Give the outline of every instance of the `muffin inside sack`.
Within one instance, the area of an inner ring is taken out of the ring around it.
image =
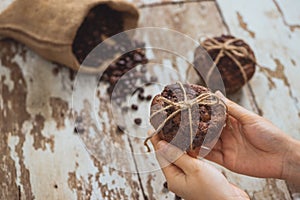
[[[145,144],[148,148],[148,152],[150,150],[146,142],[153,137],[153,135],[158,134],[160,138],[188,153],[191,157],[203,157],[203,154],[199,152],[203,150],[208,153],[216,142],[222,130],[226,123],[227,112],[227,108],[224,102],[207,88],[199,85],[185,84],[179,82],[175,84],[167,85],[161,93],[161,94],[155,96],[151,104],[150,117],[150,122],[155,129],[155,132],[145,140]]]

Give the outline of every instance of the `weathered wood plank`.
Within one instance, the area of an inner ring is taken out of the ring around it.
[[[137,175],[133,173],[129,174],[118,170],[120,168],[106,165],[111,160],[98,160],[87,152],[78,137],[74,132],[74,125],[71,102],[72,92],[72,86],[74,82],[73,73],[68,69],[45,61],[22,45],[9,40],[2,40],[0,44],[0,75],[1,79],[0,94],[0,104],[1,156],[0,165],[1,199],[55,199],[141,199],[141,189]],[[85,114],[83,123],[90,118],[93,113],[89,105],[94,105],[83,94],[82,99],[76,99],[84,106],[76,111],[80,114]],[[125,149],[129,147],[126,136],[121,136],[119,140],[112,138],[115,133],[114,129],[107,129],[105,141],[113,141]],[[92,76],[85,80],[84,84],[76,88],[85,92],[96,79]],[[91,123],[86,123],[84,129],[89,130],[95,126]],[[100,145],[97,148],[105,152],[106,146]]]
[[[218,1],[221,10],[225,20],[231,32],[235,35],[246,39],[253,48],[256,53],[258,63],[264,67],[259,67],[253,79],[250,83],[253,89],[257,103],[263,112],[263,116],[269,119],[288,134],[297,139],[300,139],[299,128],[300,130],[299,117],[299,81],[296,75],[300,73],[300,68],[297,64],[299,61],[299,51],[296,50],[299,43],[299,35],[300,33],[296,23],[291,19],[299,19],[293,10],[298,8],[296,3],[291,6],[291,2],[275,1],[260,1],[260,6],[254,2],[241,1],[237,2],[230,1],[228,2]]]
[[[163,189],[164,178],[160,170],[146,172],[150,165],[157,163],[154,157],[137,155],[145,150],[143,140],[147,131],[135,131],[135,126],[131,126],[132,134],[118,135],[110,113],[110,106],[107,102],[107,95],[102,91],[95,101],[87,98],[96,86],[96,78],[84,76],[79,78],[80,86],[74,89],[83,92],[78,96],[75,108],[71,105],[72,86],[74,82],[74,74],[67,69],[45,61],[22,45],[9,41],[0,41],[0,79],[1,83],[0,90],[0,120],[6,122],[0,124],[1,135],[0,146],[4,156],[0,161],[0,181],[3,186],[0,190],[0,199],[31,199],[33,196],[38,199],[173,199],[174,195]],[[271,1],[259,2],[244,7],[244,1],[233,6],[227,2],[218,3],[231,33],[245,39],[254,48],[259,62],[266,67],[259,69],[250,84],[254,92],[258,105],[262,110],[264,115],[294,137],[299,139],[299,81],[297,80],[299,55],[295,44],[299,43],[299,28],[293,28],[297,19],[295,12],[289,13],[289,3],[278,0],[277,8]],[[211,2],[170,4],[163,0],[133,1],[141,8],[140,27],[149,26],[167,27],[182,32],[197,40],[202,36],[212,36],[227,33],[226,26],[222,21],[215,3]],[[231,182],[240,186],[248,192],[253,199],[289,199],[285,183],[277,180],[252,178],[235,174],[220,168]],[[74,132],[74,124],[71,114],[74,110],[76,116],[84,116],[81,122],[91,135],[83,134],[79,136],[85,143],[94,156],[87,152],[78,136]],[[187,65],[183,61],[166,57],[160,52],[156,58],[170,68]],[[251,96],[247,96],[244,90],[231,97],[247,108],[251,109]],[[122,154],[107,153],[107,144],[118,147],[121,153],[126,152],[125,168],[121,167]],[[147,116],[149,103],[139,105],[143,108],[129,119],[131,120],[136,116]],[[11,0],[1,1],[0,11],[11,2]],[[136,169],[140,174],[121,172]],[[279,118],[277,113],[287,113],[285,118]],[[104,123],[95,124],[95,116]],[[186,49],[192,57],[194,49]],[[272,101],[265,101],[266,94]],[[280,100],[277,96],[287,96]],[[160,77],[169,80],[173,77]],[[253,12],[258,12],[254,19]],[[98,137],[91,137],[95,132]],[[175,74],[174,79],[181,78]],[[275,30],[280,34],[272,34]],[[96,138],[102,140],[92,141]],[[160,68],[156,73],[161,73]],[[285,21],[281,18],[285,15]],[[150,44],[155,42],[150,40]]]
[[[281,15],[282,15],[283,19],[282,19],[286,25],[290,26],[291,30],[294,29],[299,29],[300,27],[300,21],[299,23],[300,17],[299,10],[300,6],[300,2],[296,0],[285,1],[283,0],[273,0],[274,3]]]
[[[133,3],[138,7],[141,8],[148,7],[146,8],[160,6],[171,5],[191,3],[198,2],[198,3],[201,2],[207,1],[205,2],[211,1],[215,1],[213,0],[126,0]]]
[[[0,13],[8,7],[13,1],[14,0],[2,0],[0,6]]]
[[[299,54],[296,50],[299,38],[299,31],[290,31],[283,22],[280,14],[272,1],[266,1],[263,6],[257,6],[249,2],[249,7],[243,5],[245,2],[238,4],[233,7],[230,3],[224,3],[220,1],[219,3],[226,21],[232,33],[240,37],[245,38],[248,43],[252,46],[257,56],[258,63],[266,67],[256,69],[257,73],[251,82],[255,95],[260,106],[264,111],[264,117],[268,118],[289,134],[296,138],[300,139],[299,128],[299,93],[299,81],[296,76],[299,72],[300,68],[296,65],[299,61]],[[275,113],[286,113],[285,117],[280,117]],[[256,33],[253,39],[248,31]],[[285,120],[295,120],[295,123],[288,122]],[[272,100],[271,102],[266,100],[266,96]],[[276,98],[279,95],[285,98]],[[254,18],[253,12],[257,13]],[[247,28],[243,25],[247,23]]]

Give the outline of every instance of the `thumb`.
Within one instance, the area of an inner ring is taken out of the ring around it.
[[[167,160],[172,163],[173,163],[181,157],[184,153],[183,151],[167,142],[163,140],[160,140],[157,144],[157,152]]]
[[[259,116],[234,102],[225,97],[220,91],[217,91],[215,94],[225,103],[228,109],[228,114],[232,116],[238,120],[242,123],[247,123],[249,119],[249,117],[257,117]]]
[[[184,152],[182,150],[171,144],[166,142],[162,140],[158,142],[157,147],[157,153],[159,154],[167,160],[175,165],[179,168],[186,174],[192,174],[200,168],[202,163],[197,159],[190,156]]]

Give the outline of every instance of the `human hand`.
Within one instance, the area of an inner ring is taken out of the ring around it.
[[[168,189],[176,194],[181,197],[187,200],[195,200],[193,199],[201,200],[201,199],[205,200],[209,199],[220,200],[224,200],[228,199],[233,200],[239,200],[250,199],[245,192],[233,185],[229,183],[222,173],[212,166],[200,160],[194,158],[181,151],[180,149],[162,140],[160,140],[158,134],[152,137],[151,141],[155,149],[157,158],[168,183]]]
[[[288,164],[289,154],[291,154],[294,142],[292,138],[286,135],[285,133],[275,126],[269,121],[249,111],[224,97],[220,92],[215,93],[223,100],[228,107],[229,117],[231,125],[229,124],[224,128],[220,137],[213,149],[206,157],[206,159],[213,161],[235,172],[257,177],[280,178],[285,179],[289,176],[289,168]]]

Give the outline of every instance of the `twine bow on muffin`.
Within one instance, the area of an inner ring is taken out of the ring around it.
[[[213,93],[207,92],[201,94],[193,99],[188,99],[187,95],[186,90],[181,82],[177,82],[179,85],[183,93],[184,101],[174,102],[162,96],[158,97],[159,99],[168,105],[152,113],[150,117],[150,120],[155,116],[158,114],[171,108],[175,108],[176,110],[171,114],[157,127],[155,132],[154,132],[144,141],[144,145],[147,147],[147,151],[150,152],[150,148],[147,143],[147,142],[165,126],[165,124],[177,114],[185,110],[188,110],[188,115],[190,135],[190,148],[192,151],[193,147],[193,141],[192,118],[192,107],[197,104],[200,105],[204,105],[211,106],[215,105],[220,104],[220,101],[225,107],[227,112],[227,107],[223,100]]]
[[[215,50],[220,50],[216,57],[214,61],[215,65],[212,66],[209,70],[206,77],[206,80],[208,83],[213,71],[219,62],[222,57],[227,56],[237,65],[241,72],[244,80],[244,83],[247,83],[248,80],[247,75],[242,65],[239,60],[236,59],[235,56],[243,58],[249,59],[255,63],[256,63],[256,59],[252,55],[251,58],[248,51],[245,47],[241,46],[237,46],[233,44],[236,43],[234,42],[241,41],[241,39],[235,39],[237,38],[230,39],[224,42],[220,42],[217,40],[213,38],[209,38],[202,42],[201,41],[201,45],[206,51]]]

